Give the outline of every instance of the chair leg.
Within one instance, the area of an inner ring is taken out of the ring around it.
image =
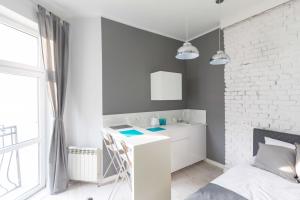
[[[116,159],[120,167],[117,177],[115,180],[113,185],[114,185],[112,190],[110,194],[108,199],[111,200],[114,198],[114,192],[115,194],[118,190],[120,183],[124,182],[124,179],[127,179],[126,174],[127,176],[127,171],[125,165],[124,166],[124,161],[120,160],[121,158],[117,156]],[[119,182],[120,177],[121,179]],[[126,175],[123,175],[124,174]]]
[[[113,195],[113,194],[115,190],[118,183],[119,179],[121,176],[121,171],[118,172],[120,173],[118,173],[116,178],[113,184],[113,189],[112,189],[110,194],[108,200],[112,200],[113,198],[112,199]]]
[[[124,173],[125,174],[122,178],[122,176],[120,177],[121,179],[117,184],[113,195],[112,198],[112,200],[114,199],[116,194],[120,187],[123,182],[126,181],[128,183],[125,179],[128,179],[126,178],[127,176],[126,177],[127,171],[122,171],[124,172],[120,174],[120,175]]]
[[[112,200],[114,199],[116,194],[119,189],[120,186],[123,181],[122,177],[120,182],[118,182],[118,185],[117,183],[116,187]]]
[[[125,168],[124,172],[126,181],[129,186],[131,192],[132,189],[131,186],[131,180],[128,174],[129,172],[128,167],[125,165],[126,163],[125,159],[123,162],[123,165]]]

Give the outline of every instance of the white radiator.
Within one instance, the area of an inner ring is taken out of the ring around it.
[[[71,180],[89,182],[97,183],[99,181],[101,168],[100,165],[100,149],[94,148],[89,148],[73,147],[73,146],[68,148],[68,169],[70,181]]]

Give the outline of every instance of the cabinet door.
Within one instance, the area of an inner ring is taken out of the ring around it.
[[[173,172],[185,167],[189,165],[189,157],[187,156],[189,153],[189,140],[188,138],[180,140],[174,141],[173,141],[171,145],[171,171]]]
[[[189,154],[189,160],[190,164],[192,164],[200,161],[205,159],[206,157],[206,139],[205,126],[194,126],[190,128],[189,148],[190,153]]]

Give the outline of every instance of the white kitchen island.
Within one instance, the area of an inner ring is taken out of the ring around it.
[[[104,129],[111,134],[112,134],[115,139],[120,141],[123,140],[128,145],[129,149],[129,156],[131,157],[132,165],[131,177],[132,185],[132,191],[131,200],[171,200],[171,162],[170,143],[171,141],[169,137],[158,133],[154,133],[142,128],[134,127],[129,128],[116,130],[109,128]],[[129,137],[124,136],[118,131],[131,130],[134,129],[145,134]]]

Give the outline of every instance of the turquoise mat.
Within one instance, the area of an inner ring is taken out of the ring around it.
[[[143,133],[136,130],[126,130],[124,131],[119,131],[119,132],[127,137],[138,136],[139,135],[143,135]]]
[[[156,127],[154,128],[148,128],[147,130],[151,131],[152,132],[156,132],[165,130],[165,129],[160,127]]]

